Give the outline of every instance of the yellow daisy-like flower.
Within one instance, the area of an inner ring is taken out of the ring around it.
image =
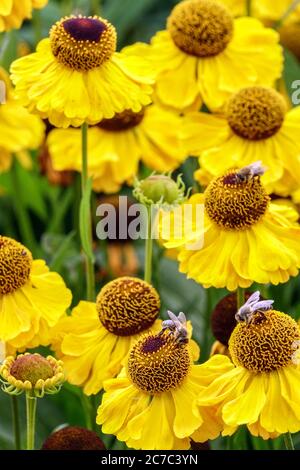
[[[51,272],[43,260],[33,260],[30,251],[23,245],[8,237],[0,236],[0,339],[8,343],[13,348],[17,349],[34,347],[40,344],[46,345],[43,338],[48,338],[49,329],[53,327],[71,304],[72,296],[70,290],[66,288],[64,281],[57,273]]]
[[[105,392],[102,403],[98,410],[97,423],[102,426],[102,432],[116,435],[118,440],[125,441],[128,447],[137,449],[158,450],[178,449],[190,449],[190,437],[197,442],[202,442],[217,437],[223,427],[222,420],[216,416],[215,408],[196,409],[194,403],[201,390],[214,378],[230,369],[231,365],[220,366],[220,361],[217,355],[214,364],[214,369],[207,375],[202,365],[194,365],[190,349],[189,342],[183,341],[182,333],[183,329],[181,324],[179,333],[174,324],[157,334],[149,333],[141,337],[131,349],[126,366],[117,378],[106,381],[104,385]]]
[[[251,15],[260,19],[268,21],[276,21],[281,19],[293,4],[295,0],[280,0],[275,2],[272,0],[251,0]],[[246,0],[218,0],[223,4],[231,11],[234,16],[243,16],[248,13],[247,2]],[[291,21],[298,17],[299,19],[300,11],[300,6],[295,5],[295,9],[291,13],[286,19],[286,21]]]
[[[44,137],[44,131],[45,127],[40,118],[32,115],[14,99],[12,87],[8,75],[4,69],[0,68],[0,79],[5,85],[6,94],[4,103],[0,105],[0,172],[9,170],[11,166],[14,154],[22,164],[28,168],[31,164],[31,160],[28,150],[38,148],[42,142]]]
[[[39,354],[31,354],[27,353],[23,355],[19,355],[15,358],[12,356],[7,357],[0,369],[0,376],[2,376],[2,390],[13,395],[17,395],[23,392],[29,392],[33,396],[41,398],[46,394],[53,394],[58,392],[64,380],[63,365],[62,361],[58,361],[51,356],[45,358]]]
[[[185,0],[176,5],[167,21],[167,29],[156,34],[152,40],[151,46],[141,45],[135,46],[140,55],[148,55],[156,66],[158,72],[156,90],[157,96],[162,103],[180,109],[187,108],[197,101],[200,95],[208,107],[212,109],[219,109],[230,95],[243,87],[258,84],[270,86],[280,77],[282,69],[282,50],[278,43],[279,35],[274,31],[264,27],[259,20],[247,17],[234,20],[228,9],[216,1],[212,0]]]
[[[7,31],[20,28],[24,20],[32,18],[32,13],[33,9],[40,9],[44,7],[48,2],[48,0],[1,0],[0,9],[0,32]]]
[[[277,284],[287,282],[290,276],[297,275],[300,264],[300,227],[294,220],[294,211],[289,207],[272,203],[260,180],[259,174],[263,174],[263,170],[257,163],[239,170],[230,170],[224,175],[213,180],[208,186],[204,194],[193,195],[188,202],[193,207],[203,204],[204,214],[204,226],[198,228],[198,233],[186,231],[185,236],[181,239],[175,239],[173,234],[165,244],[167,248],[177,247],[179,251],[180,271],[186,273],[191,278],[207,287],[226,288],[233,291],[238,287],[249,287],[253,282]],[[188,245],[193,245],[196,238],[200,238],[204,237],[202,249],[189,249]]]
[[[230,435],[241,425],[247,425],[251,434],[267,439],[288,432],[294,433],[300,431],[300,371],[298,363],[300,336],[300,331],[298,325],[290,316],[275,310],[262,311],[258,310],[252,313],[250,322],[242,322],[237,325],[230,338],[229,349],[233,364],[228,357],[223,356],[218,359],[229,370],[210,382],[207,388],[200,393],[197,402],[200,408],[214,406],[218,407],[222,419],[226,425],[223,434]],[[206,364],[207,374],[214,363],[209,360]]]
[[[165,172],[177,168],[186,156],[180,144],[179,133],[183,118],[154,104],[137,112],[129,110],[116,114],[112,119],[104,119],[96,126],[89,129],[88,149],[89,157],[89,172],[93,179],[94,190],[109,193],[117,192],[124,182],[130,182],[137,173],[140,159],[150,168],[160,172]],[[57,129],[50,132],[47,142],[54,169],[58,171],[69,170],[81,171],[82,166],[81,151],[81,132],[77,129]]]
[[[13,81],[16,86],[16,92],[23,105],[27,106],[31,112],[37,113],[44,118],[48,118],[51,123],[57,127],[79,126],[85,122],[92,125],[96,124],[103,119],[109,119],[126,109],[131,109],[135,112],[141,111],[142,107],[150,103],[150,97],[153,81],[151,77],[149,64],[141,58],[131,54],[130,49],[122,53],[116,53],[116,30],[109,22],[100,17],[71,16],[63,18],[52,27],[49,38],[42,40],[39,44],[35,53],[19,59],[13,63],[11,68]]]
[[[207,172],[214,177],[233,167],[241,167],[246,166],[258,160],[262,161],[268,171],[262,176],[262,182],[266,185],[268,192],[286,196],[298,188],[300,179],[300,143],[298,138],[300,130],[300,106],[288,111],[283,97],[277,92],[270,88],[256,86],[242,89],[231,97],[226,106],[226,111],[224,115],[210,115],[206,113],[190,113],[185,119],[182,134],[183,144],[187,152],[196,156],[200,156],[199,163],[202,170],[195,177],[204,184],[203,173]]]
[[[150,329],[158,330],[161,324],[157,319],[160,309],[160,299],[156,290],[149,284],[137,278],[121,277],[105,285],[100,292],[95,303],[82,301],[73,311],[71,316],[61,319],[53,331],[52,347],[65,364],[68,381],[73,384],[83,386],[87,395],[96,394],[101,390],[104,380],[114,377],[120,372],[123,363],[132,345],[143,331]]]

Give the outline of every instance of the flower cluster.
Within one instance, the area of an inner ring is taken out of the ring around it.
[[[300,191],[300,106],[294,106],[283,84],[286,73],[283,49],[289,28],[299,28],[300,6],[290,0],[275,3],[268,0],[180,0],[169,13],[163,30],[156,32],[148,43],[140,42],[118,49],[117,27],[99,14],[97,2],[87,2],[86,12],[67,11],[54,23],[45,39],[39,33],[41,17],[34,14],[38,39],[35,52],[18,50],[10,64],[10,74],[0,67],[0,232],[0,390],[12,396],[17,449],[19,446],[16,395],[26,394],[27,450],[34,449],[36,399],[59,392],[65,379],[68,383],[68,393],[76,398],[76,421],[79,402],[89,430],[74,425],[55,429],[43,444],[42,450],[103,450],[113,444],[105,435],[113,435],[128,448],[154,450],[183,450],[219,437],[226,438],[242,427],[250,443],[252,436],[273,440],[284,434],[291,446],[291,433],[300,433],[300,328],[294,316],[300,298],[290,279],[299,275],[300,263],[299,195]],[[0,7],[0,32],[21,28],[24,20],[32,19],[33,10],[44,7],[53,0],[2,0]],[[117,219],[107,218],[107,224],[124,231],[119,240],[97,241],[93,214],[96,198],[112,205]],[[129,229],[134,213],[144,209],[147,220],[134,219],[136,232],[145,224],[147,236],[144,247],[130,238]],[[124,223],[119,196],[130,192],[139,204],[126,203],[130,220]],[[200,295],[194,309],[192,285]],[[151,238],[156,228],[157,247]],[[97,435],[100,425],[104,443]],[[144,280],[140,266],[144,261]],[[210,344],[211,331],[216,341]]]

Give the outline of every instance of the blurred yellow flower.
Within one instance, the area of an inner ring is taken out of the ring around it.
[[[40,9],[44,7],[48,2],[48,0],[1,0],[0,9],[0,32],[7,31],[20,28],[24,20],[32,18],[32,9]]]
[[[191,444],[190,438],[197,442],[203,442],[217,437],[223,429],[223,420],[216,416],[216,407],[196,408],[195,401],[199,394],[212,380],[231,368],[231,364],[223,365],[217,356],[208,376],[203,365],[194,365],[189,343],[181,343],[173,332],[164,331],[157,334],[149,333],[141,337],[132,348],[129,354],[126,367],[117,378],[106,381],[104,385],[105,391],[101,405],[98,409],[97,422],[102,428],[103,433],[116,435],[118,440],[125,441],[128,447],[136,449],[155,450],[189,449]]]
[[[271,0],[251,0],[251,15],[265,21],[277,21],[281,19],[287,12],[290,7],[295,3],[294,0],[279,0],[275,1]],[[218,0],[222,3],[228,7],[234,16],[242,16],[247,15],[248,11],[247,2],[246,0]],[[285,20],[289,21],[293,20],[297,17],[300,18],[300,5],[298,5]]]
[[[157,78],[156,93],[161,103],[180,109],[188,108],[199,99],[199,94],[210,109],[219,109],[230,95],[242,87],[258,84],[270,86],[280,77],[283,63],[282,50],[278,43],[279,39],[278,33],[271,29],[265,28],[259,20],[247,17],[235,20],[226,7],[214,0],[185,0],[176,5],[168,19],[166,30],[158,32],[151,41],[151,45],[138,44],[133,47],[142,56],[148,56],[156,67],[158,74]]]
[[[43,142],[45,126],[40,118],[32,115],[14,99],[12,87],[5,69],[0,68],[0,79],[5,85],[6,96],[3,96],[5,102],[0,105],[0,172],[7,171],[11,166],[14,154],[20,161],[20,163],[27,167],[31,166],[31,159],[28,150],[37,148]]]
[[[98,125],[89,129],[88,149],[89,157],[89,172],[93,179],[93,187],[95,191],[110,193],[117,192],[125,181],[130,183],[138,171],[138,167],[141,160],[150,168],[159,172],[165,172],[177,168],[186,156],[180,144],[179,136],[182,120],[178,115],[153,104],[136,113],[129,110],[117,114],[111,119],[102,120]],[[50,132],[47,142],[54,169],[58,171],[69,170],[81,171],[82,166],[81,155],[81,132],[76,129],[57,129]]]
[[[15,61],[11,68],[13,81],[16,86],[16,92],[22,103],[31,111],[38,114],[44,118],[48,118],[51,123],[57,127],[79,126],[85,122],[92,125],[96,124],[104,118],[109,119],[126,109],[130,109],[136,112],[141,111],[142,107],[150,103],[153,82],[150,64],[142,58],[133,56],[129,47],[122,53],[116,53],[116,32],[114,26],[104,19],[99,17],[70,16],[63,18],[52,27],[49,38],[43,40],[38,44],[36,52]]]
[[[248,87],[233,95],[227,104],[225,115],[210,115],[206,113],[191,113],[185,117],[182,134],[183,143],[187,153],[196,156],[200,156],[199,163],[202,170],[195,176],[202,184],[206,184],[206,172],[215,177],[234,167],[242,167],[259,160],[263,163],[267,170],[262,177],[262,181],[269,193],[273,192],[279,195],[288,196],[299,187],[300,175],[300,144],[299,140],[300,128],[300,106],[288,111],[281,95],[273,89],[264,87]]]
[[[241,170],[229,170],[226,174],[215,179],[209,184],[204,194],[197,194],[191,197],[187,203],[193,206],[204,204],[204,226],[198,229],[198,233],[186,231],[185,236],[181,239],[175,239],[174,234],[177,230],[165,241],[166,248],[179,248],[178,259],[180,263],[180,271],[206,287],[226,288],[231,291],[239,287],[249,287],[254,281],[263,284],[270,283],[275,284],[287,282],[290,276],[297,276],[300,265],[300,227],[294,220],[294,210],[286,206],[272,203],[260,181],[260,177],[252,173],[250,169],[245,168]],[[196,239],[204,237],[202,249],[189,249],[189,245],[193,245]],[[164,224],[164,219],[162,219],[162,229]]]
[[[30,251],[23,245],[8,237],[0,236],[0,340],[7,342],[8,349],[14,348],[20,350],[37,346],[50,344],[43,339],[48,336],[49,329],[53,327],[71,304],[72,296],[70,290],[66,288],[64,281],[57,273],[51,272],[43,260],[33,260]]]
[[[238,324],[232,334],[229,344],[229,350],[233,363],[225,356],[219,356],[220,366],[228,367],[228,371],[211,380],[206,389],[200,392],[197,402],[200,410],[204,407],[217,407],[225,426],[223,435],[230,435],[234,433],[238,426],[246,425],[253,436],[260,436],[264,439],[274,438],[281,434],[289,432],[293,433],[300,431],[300,373],[298,355],[300,340],[300,331],[296,322],[286,314],[273,310],[263,312],[257,311],[253,315],[249,323],[243,322]],[[213,363],[211,358],[205,365],[208,376]]]

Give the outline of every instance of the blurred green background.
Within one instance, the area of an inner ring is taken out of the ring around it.
[[[80,181],[75,179],[74,185],[66,188],[51,186],[46,178],[40,174],[37,155],[33,155],[34,165],[32,171],[24,170],[17,162],[11,172],[0,175],[0,233],[17,239],[25,244],[24,233],[31,239],[31,248],[35,256],[44,258],[51,268],[61,273],[74,295],[74,306],[84,295],[84,283],[79,238],[77,230],[80,192]],[[47,35],[51,25],[63,16],[73,12],[85,14],[98,13],[110,20],[117,28],[119,48],[137,41],[148,41],[157,30],[164,29],[165,21],[173,5],[178,3],[174,0],[105,0],[101,1],[73,0],[50,0],[48,6],[39,12],[35,12],[32,22],[25,22],[22,29],[0,36],[1,46],[0,54],[2,64],[8,69],[11,62],[16,57],[19,43],[25,41],[33,51],[38,39]],[[162,313],[168,308],[175,312],[184,311],[194,324],[194,336],[201,346],[201,362],[207,359],[213,340],[210,330],[210,314],[217,301],[227,292],[214,289],[205,290],[195,283],[179,273],[177,263],[161,256],[161,250],[157,246],[154,256],[154,282],[161,295],[163,303]],[[58,395],[39,400],[37,426],[37,447],[39,448],[46,437],[57,427],[67,423],[73,425],[85,425],[81,404],[81,391],[67,384]],[[268,288],[270,297],[275,299],[276,307],[292,315],[296,318],[300,318],[300,302],[299,281],[294,279],[282,286]],[[260,439],[250,438],[242,428],[235,436],[229,439],[219,439],[212,443],[212,448],[236,448],[240,449],[253,448],[259,449],[282,448],[281,439],[266,443]],[[10,408],[10,397],[0,392],[0,450],[13,448],[12,431]],[[284,78],[288,94],[292,94],[291,82],[300,78],[300,66],[296,59],[290,52],[285,51],[286,58]],[[194,185],[192,175],[197,164],[196,160],[190,159],[180,168],[187,186]],[[96,249],[99,272],[106,265],[105,246],[97,243]],[[105,436],[104,440],[110,448],[126,448],[123,444],[116,441],[113,437]],[[135,243],[141,266],[143,265],[143,244]],[[25,424],[24,398],[19,398],[22,405],[22,417]],[[295,436],[295,444],[300,450],[300,436]],[[212,263],[218,263],[217,253]],[[99,286],[104,280],[99,277]],[[25,426],[22,433],[25,439]],[[124,195],[130,191],[125,188]]]

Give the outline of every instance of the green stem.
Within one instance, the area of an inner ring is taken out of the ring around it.
[[[30,392],[26,392],[26,404],[27,426],[27,450],[34,450],[35,436],[35,428],[36,416],[37,398],[33,396],[32,396]]]
[[[93,406],[92,403],[91,399],[84,394],[84,392],[82,392],[81,397],[81,401],[84,413],[86,424],[86,428],[89,430],[93,430],[94,426]]]
[[[91,14],[99,16],[101,12],[101,0],[91,0]]]
[[[287,451],[288,450],[295,450],[291,434],[290,432],[287,433],[283,435],[284,443]]]
[[[18,399],[16,395],[11,395],[12,415],[13,425],[14,435],[15,449],[17,450],[21,450],[21,442],[20,431],[19,412]]]
[[[38,256],[39,254],[35,237],[30,217],[28,212],[26,208],[23,204],[22,198],[18,194],[17,188],[20,188],[22,183],[19,178],[17,164],[15,160],[11,170],[11,174],[13,189],[14,200],[13,201],[15,214],[16,214],[18,226],[19,228],[23,243],[31,250],[34,256]]]
[[[238,310],[244,305],[245,301],[245,293],[243,288],[239,287],[237,289],[237,310]]]
[[[246,0],[246,14],[247,16],[251,16],[252,12],[252,0]]]
[[[91,208],[91,199],[90,197],[89,206],[90,210],[86,212],[86,219],[84,222],[84,227],[81,227],[82,246],[84,247],[83,237],[82,230],[85,230],[87,235],[91,249],[91,253],[89,253],[85,250],[86,271],[87,293],[87,300],[91,301],[95,301],[95,281],[94,262],[92,252],[92,231]],[[86,197],[86,193],[88,190],[88,124],[85,122],[82,126],[82,170],[81,177],[82,197],[83,201]]]
[[[152,259],[153,247],[152,230],[152,226],[151,207],[147,207],[148,216],[147,219],[147,236],[145,246],[145,259],[144,280],[147,282],[151,284],[152,278]]]

